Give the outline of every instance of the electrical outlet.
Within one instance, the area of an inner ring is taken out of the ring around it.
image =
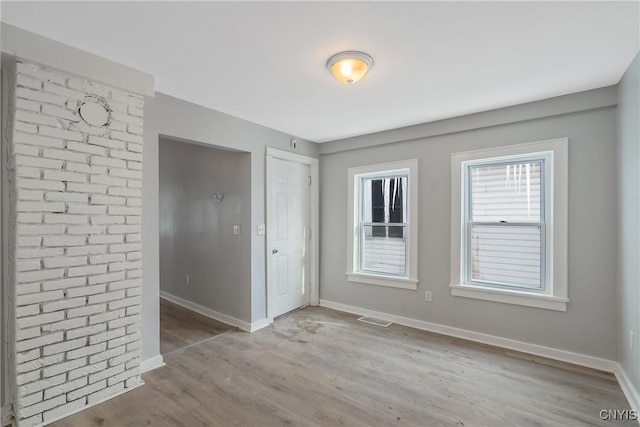
[[[430,291],[425,291],[425,301],[430,301],[428,302],[432,301],[432,292]]]
[[[630,331],[630,349],[633,351],[635,351],[635,337],[633,331]]]
[[[187,274],[186,277],[186,285],[189,285],[190,283],[190,275]]]
[[[233,228],[233,235],[240,235],[240,225],[234,225]]]
[[[265,233],[265,225],[263,224],[259,224],[257,227],[257,234],[260,235],[264,235]]]

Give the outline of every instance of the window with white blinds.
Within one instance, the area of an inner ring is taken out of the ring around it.
[[[467,280],[473,283],[544,291],[545,286],[544,273],[544,244],[545,220],[544,203],[545,195],[543,183],[545,160],[541,159],[521,160],[523,159],[470,164],[466,166],[468,208],[466,222]]]
[[[566,311],[567,297],[568,138],[556,139],[452,154],[451,181],[452,185],[451,272],[451,295],[562,311]]]

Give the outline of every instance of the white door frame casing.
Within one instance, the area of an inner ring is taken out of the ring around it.
[[[266,152],[266,246],[266,275],[267,281],[266,285],[267,297],[267,319],[269,323],[273,323],[274,313],[274,294],[275,284],[272,277],[273,273],[271,266],[272,256],[271,250],[272,244],[272,236],[269,231],[271,202],[270,197],[272,187],[271,183],[273,172],[273,159],[285,160],[309,166],[310,183],[309,190],[309,219],[310,237],[309,246],[310,254],[309,259],[310,305],[315,306],[319,304],[319,159],[308,156],[267,147]]]

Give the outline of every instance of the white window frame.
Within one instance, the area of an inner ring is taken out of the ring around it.
[[[348,226],[347,241],[347,277],[349,281],[354,282],[405,289],[416,290],[418,282],[417,276],[418,242],[417,238],[418,200],[418,159],[412,159],[404,161],[392,162],[381,164],[348,168],[348,215],[347,222]],[[360,180],[375,177],[387,177],[396,175],[404,175],[408,177],[406,233],[407,238],[406,275],[402,276],[378,273],[359,271],[360,242],[359,235],[360,220],[361,192]]]
[[[565,311],[568,302],[567,245],[568,191],[568,138],[556,139],[452,154],[451,247],[450,287],[452,296],[457,296],[533,307],[561,311]],[[467,218],[469,194],[468,195],[467,166],[488,163],[497,163],[509,160],[517,161],[545,158],[544,174],[545,212],[545,230],[543,238],[544,268],[545,273],[543,290],[532,290],[486,285],[468,280],[467,264]]]

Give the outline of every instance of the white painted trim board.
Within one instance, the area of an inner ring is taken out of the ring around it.
[[[254,332],[266,327],[272,324],[274,320],[270,320],[267,318],[254,322],[251,323],[251,327],[249,332]]]
[[[636,389],[632,383],[626,372],[620,363],[618,366],[614,373],[619,383],[622,390],[630,404],[631,408],[639,413],[638,423],[640,424],[640,393]]]
[[[198,304],[176,296],[168,293],[164,291],[160,291],[160,298],[164,298],[166,300],[207,317],[222,322],[240,329],[247,332],[254,332],[269,325],[271,323],[266,319],[250,323],[222,313],[216,311]]]
[[[140,365],[140,372],[145,373],[158,368],[165,366],[162,355],[158,355],[153,357],[152,357],[142,361]]]

